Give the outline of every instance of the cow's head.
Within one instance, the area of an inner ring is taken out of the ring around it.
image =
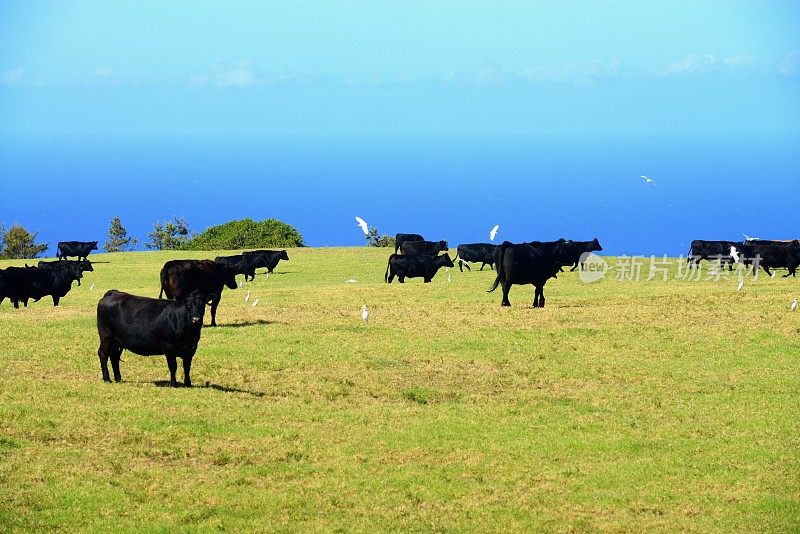
[[[222,280],[225,286],[231,289],[237,289],[237,285],[235,277],[241,272],[242,262],[232,266],[222,264],[218,264],[218,268],[221,274]]]
[[[191,323],[195,325],[202,324],[206,304],[214,295],[209,296],[204,294],[198,290],[194,290],[187,296],[183,299],[178,299],[177,302],[185,307],[187,315]]]
[[[92,241],[94,242],[90,242],[91,246],[91,250],[98,250],[98,241]]]
[[[591,252],[592,251],[602,251],[603,249],[599,242],[598,238],[595,237],[591,243],[590,241],[589,247],[587,251]]]
[[[81,262],[80,266],[82,271],[93,272],[94,270],[91,262],[89,261],[85,260]]]
[[[441,263],[440,265],[447,267],[454,267],[453,261],[452,260],[449,256],[448,254],[444,254],[437,257],[440,258]]]
[[[439,252],[439,251],[446,252],[448,251],[448,244],[446,240],[440,240],[437,245],[437,247],[436,251]]]
[[[287,250],[281,250],[279,255],[278,256],[279,259],[286,260],[288,261],[289,259],[288,255],[286,251]]]

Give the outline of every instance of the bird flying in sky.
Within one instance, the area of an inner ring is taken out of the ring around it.
[[[498,231],[499,227],[499,225],[495,225],[491,230],[489,234],[490,238],[490,241],[493,241]]]
[[[362,230],[365,236],[369,235],[368,234],[368,224],[361,217],[357,216],[355,218],[357,224]]]
[[[644,175],[640,175],[640,178],[644,180],[647,183],[651,183],[654,185],[656,185],[655,181],[652,179]]]

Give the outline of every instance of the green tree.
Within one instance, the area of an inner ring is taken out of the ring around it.
[[[38,231],[32,234],[26,229],[20,225],[15,224],[10,227],[8,231],[4,231],[2,235],[3,248],[0,257],[7,259],[27,259],[36,258],[48,248],[48,244],[41,244],[37,245],[35,241],[38,235]]]
[[[381,235],[376,227],[370,227],[367,236],[366,235],[367,246],[380,247],[394,247],[395,243],[395,238],[392,237],[385,234]]]
[[[189,240],[189,230],[188,223],[185,218],[174,217],[174,221],[168,221],[164,223],[157,222],[155,226],[154,231],[148,234],[151,240],[146,246],[151,249],[158,250],[172,250],[182,248]]]
[[[269,219],[262,221],[255,221],[247,217],[246,219],[231,221],[208,228],[188,241],[183,248],[190,250],[232,250],[250,248],[281,248],[300,247],[304,246],[302,236],[293,226],[276,219]]]
[[[131,250],[138,244],[138,240],[134,237],[129,237],[126,229],[122,226],[120,218],[117,216],[112,219],[108,234],[108,239],[102,248],[108,252],[124,252],[126,249]]]

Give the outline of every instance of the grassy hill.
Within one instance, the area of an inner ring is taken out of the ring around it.
[[[547,309],[532,309],[533,287],[513,287],[510,308],[500,308],[500,292],[485,293],[494,278],[493,272],[441,272],[433,283],[384,284],[387,250],[363,248],[291,250],[274,274],[223,295],[216,328],[204,329],[192,370],[194,389],[169,389],[166,359],[123,353],[122,384],[103,384],[97,359],[96,302],[108,288],[157,297],[159,268],[167,259],[213,257],[218,253],[130,253],[92,256],[99,263],[56,309],[48,299],[16,311],[5,300],[0,315],[0,530],[28,529],[113,530],[415,530],[786,531],[800,526],[800,313],[790,314],[787,303],[800,293],[798,280],[762,277],[736,292],[737,281],[580,282],[573,272],[547,284]],[[362,303],[373,313],[366,326],[359,317]]]

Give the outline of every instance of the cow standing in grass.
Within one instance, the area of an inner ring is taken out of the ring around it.
[[[414,255],[410,256],[404,255],[392,254],[389,259],[385,276],[385,281],[390,284],[397,275],[399,283],[404,283],[406,277],[411,278],[420,277],[424,278],[424,283],[430,283],[440,268],[445,267],[454,267],[453,262],[447,254],[437,256],[421,255]]]
[[[77,241],[68,241],[66,242],[58,242],[57,247],[57,259],[66,259],[70,256],[74,256],[80,259],[87,260],[92,250],[98,250],[98,242],[96,241],[87,242]]]
[[[498,246],[490,243],[473,243],[471,244],[458,244],[456,256],[454,261],[458,261],[460,271],[463,272],[463,266],[466,266],[468,270],[471,270],[467,262],[478,262],[482,263],[480,271],[488,264],[493,270],[496,261],[495,256]]]
[[[201,333],[204,313],[207,300],[214,297],[195,290],[172,301],[137,296],[111,289],[100,300],[97,307],[97,326],[100,343],[98,351],[103,381],[110,382],[107,362],[110,358],[115,382],[122,381],[119,364],[121,353],[125,349],[142,356],[165,355],[170,373],[170,386],[176,387],[177,356],[182,358],[184,373],[184,386],[191,387],[190,371],[192,359],[196,352]]]
[[[404,255],[430,255],[434,256],[441,252],[448,252],[448,246],[447,241],[441,240],[437,242],[427,241],[405,241],[400,248],[400,252]]]
[[[228,265],[220,264],[210,260],[172,260],[165,263],[160,273],[161,289],[159,299],[164,295],[170,299],[186,298],[191,293],[196,290],[209,297],[211,304],[211,326],[216,326],[216,312],[224,286],[234,290],[238,287],[235,278],[239,269]]]
[[[498,248],[497,276],[493,286],[487,291],[491,292],[501,285],[503,293],[502,306],[511,306],[508,296],[512,284],[523,285],[532,284],[535,288],[533,307],[545,307],[545,301],[543,287],[550,278],[556,278],[561,268],[561,262],[552,255],[526,243],[520,244],[513,244],[507,241]]]
[[[398,253],[404,242],[409,241],[425,241],[424,237],[418,234],[412,234],[398,233],[395,237],[395,254]]]

